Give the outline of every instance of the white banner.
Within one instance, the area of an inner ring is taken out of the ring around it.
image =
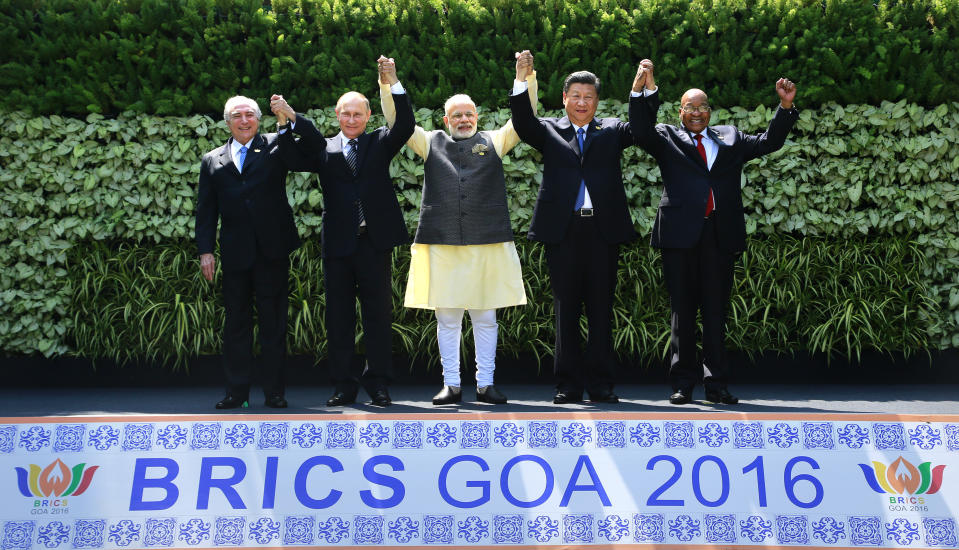
[[[377,545],[479,547],[496,545],[625,547],[668,544],[688,546],[956,547],[959,506],[959,416],[827,415],[701,413],[553,413],[507,414],[437,413],[412,415],[250,415],[0,419],[0,546],[3,550],[37,548],[182,548]]]

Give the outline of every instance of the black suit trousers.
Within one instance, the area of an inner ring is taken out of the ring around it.
[[[388,386],[393,377],[391,348],[392,304],[392,250],[379,251],[374,248],[368,236],[364,233],[358,237],[355,253],[342,257],[323,259],[326,302],[325,321],[328,341],[330,374],[337,391],[356,394],[359,379],[351,373],[355,357],[356,299],[360,301],[367,364],[362,375],[363,384],[369,392]]]
[[[258,337],[260,346],[259,373],[264,393],[268,396],[284,394],[284,371],[286,355],[286,341],[289,299],[288,294],[289,259],[285,256],[279,259],[265,257],[258,251],[252,267],[245,270],[223,270],[223,291],[225,310],[225,319],[223,339],[224,368],[228,385],[226,390],[236,396],[248,396],[254,362],[253,347],[253,311],[255,302],[258,324]]]
[[[689,389],[703,381],[707,389],[725,388],[728,381],[728,367],[725,355],[725,323],[732,284],[734,255],[718,246],[716,213],[705,221],[698,243],[692,248],[662,248],[663,271],[671,304],[671,356],[669,374],[673,389]],[[696,324],[698,311],[702,313],[702,363],[697,359]]]
[[[556,332],[554,366],[554,376],[558,390],[575,392],[604,393],[612,389],[615,381],[615,367],[612,350],[612,306],[616,283],[616,274],[619,256],[619,244],[608,244],[599,234],[594,219],[575,216],[571,222],[563,241],[554,244],[546,243],[546,256],[554,298]],[[587,319],[588,336],[584,355],[581,344],[580,321],[584,304]]]

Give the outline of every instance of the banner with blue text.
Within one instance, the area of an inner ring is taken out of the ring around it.
[[[3,550],[39,548],[151,548],[413,546],[484,547],[507,545],[527,547],[772,546],[956,548],[959,495],[959,416],[687,413],[559,413],[471,414],[253,415],[39,418],[0,418],[0,546]]]

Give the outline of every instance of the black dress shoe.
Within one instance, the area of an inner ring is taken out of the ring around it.
[[[608,390],[604,392],[590,393],[589,396],[591,402],[602,403],[608,403],[612,404],[620,402],[617,395],[611,391]]]
[[[582,392],[577,392],[569,390],[558,390],[554,396],[553,403],[556,404],[561,404],[578,403],[582,401]]]
[[[392,403],[388,390],[385,387],[374,390],[371,394],[371,404],[375,406],[384,407],[390,406]]]
[[[726,387],[713,390],[707,390],[705,396],[705,401],[719,404],[735,405],[739,402],[738,398],[730,393]]]
[[[288,403],[282,395],[273,395],[266,397],[264,405],[271,408],[288,408]]]
[[[493,385],[489,385],[484,387],[477,387],[476,396],[477,401],[493,404],[503,404],[507,403],[507,397]]]
[[[248,407],[248,398],[243,396],[236,396],[232,394],[228,394],[220,401],[216,403],[215,408],[218,409],[232,409],[242,407]]]
[[[441,405],[457,403],[461,402],[462,396],[462,391],[460,387],[457,387],[444,385],[444,386],[437,394],[433,396],[432,401],[433,405]]]
[[[326,406],[342,406],[355,403],[356,393],[349,393],[342,391],[336,391],[326,402]]]
[[[682,388],[678,389],[670,396],[669,401],[671,404],[678,405],[687,404],[691,402],[692,388]]]

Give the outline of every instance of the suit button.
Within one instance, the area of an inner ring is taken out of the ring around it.
[[[468,197],[464,194],[462,194],[461,197],[461,199],[465,199],[464,200]]]

